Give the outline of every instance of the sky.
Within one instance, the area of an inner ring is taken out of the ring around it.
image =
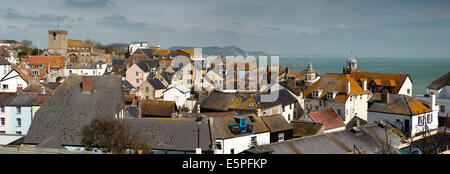
[[[129,43],[133,41],[147,41],[154,45],[160,45],[163,49],[175,46],[217,46],[221,47],[233,45],[249,51],[259,50],[275,55],[350,55],[351,49],[356,57],[450,57],[450,1],[445,0],[291,0],[278,1],[274,0],[134,0],[122,1],[114,0],[0,0],[0,40],[8,39],[21,41],[25,39],[32,40],[35,45],[44,48],[48,47],[47,30],[56,28],[60,18],[60,27],[69,31],[69,39],[81,40],[90,39],[106,43]]]

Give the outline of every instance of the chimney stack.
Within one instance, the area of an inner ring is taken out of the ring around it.
[[[46,92],[45,87],[41,87],[41,94],[45,94]]]
[[[82,76],[82,92],[91,92],[93,88],[92,87],[92,76]]]
[[[23,87],[22,86],[18,86],[17,89],[17,93],[23,93]]]
[[[434,111],[436,106],[436,96],[434,92],[431,92],[431,97],[430,95],[431,99],[431,110]]]
[[[381,102],[384,103],[389,103],[389,93],[381,93]]]
[[[347,95],[350,95],[351,91],[351,84],[349,80],[347,83]]]
[[[367,81],[365,78],[363,81],[363,91],[367,91]]]

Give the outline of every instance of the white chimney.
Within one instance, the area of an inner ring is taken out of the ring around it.
[[[367,80],[364,80],[363,83],[363,91],[367,91]]]
[[[350,82],[351,81],[347,82],[347,95],[350,95],[351,91],[351,87]]]
[[[431,107],[432,111],[437,110],[436,101],[436,97],[434,93],[435,92],[431,92]]]

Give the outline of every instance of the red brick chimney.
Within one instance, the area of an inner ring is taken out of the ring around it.
[[[82,92],[91,92],[92,88],[92,76],[82,76]]]

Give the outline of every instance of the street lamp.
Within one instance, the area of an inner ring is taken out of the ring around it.
[[[197,134],[198,132],[198,139],[197,137],[198,141],[198,145],[196,149],[196,154],[201,154],[200,141],[200,126],[202,121],[202,117],[200,116],[199,115],[195,121],[197,123],[198,129]]]

